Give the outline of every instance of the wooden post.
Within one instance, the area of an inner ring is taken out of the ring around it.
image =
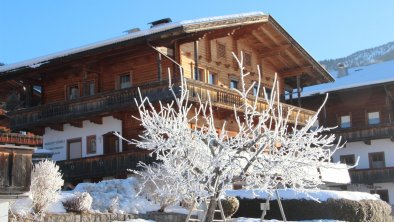
[[[199,61],[197,60],[199,60],[198,56],[199,52],[198,47],[198,41],[194,41],[194,60],[195,64],[193,65],[195,65],[194,70],[194,78],[195,80],[199,80],[199,71],[198,67]]]
[[[279,190],[275,190],[276,195],[278,203],[280,210],[282,216],[283,222],[287,222],[286,217],[284,212],[283,207],[281,203],[280,197],[278,191]]]
[[[301,107],[301,88],[300,84],[301,86],[300,79],[300,75],[297,75],[296,80],[297,78],[297,92],[298,102],[298,106]]]
[[[158,51],[157,56],[157,69],[158,81],[161,81],[162,79],[162,57],[160,53]]]

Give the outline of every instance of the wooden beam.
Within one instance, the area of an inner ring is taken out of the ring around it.
[[[70,121],[69,124],[74,127],[78,128],[82,128],[83,126],[83,122],[81,121]]]
[[[206,54],[206,60],[207,62],[211,62],[212,60],[212,53],[211,44],[211,40],[207,38],[204,39]]]
[[[53,124],[48,126],[50,127],[50,128],[57,131],[63,131],[64,130],[63,125],[64,124]]]
[[[270,48],[261,51],[263,52],[260,55],[264,58],[274,56],[280,55],[281,52],[285,51],[291,47],[293,45],[289,44],[284,44],[282,45]]]
[[[255,31],[252,31],[252,36],[254,37],[260,42],[264,45],[267,46],[267,42]]]
[[[232,50],[232,52],[236,54],[238,57],[238,44],[237,40],[233,35],[231,38]],[[231,57],[232,59],[232,63],[234,70],[238,70],[238,64],[235,58]]]
[[[292,55],[294,54],[289,51],[285,51],[285,52],[298,66],[302,66],[303,65],[296,56]]]
[[[260,29],[269,39],[277,45],[281,45],[280,42],[281,41],[279,41],[268,31],[262,26]]]
[[[313,71],[313,67],[311,66],[305,66],[301,67],[297,67],[284,70],[280,71],[279,72],[280,77],[284,78],[296,76],[301,75],[303,73],[309,73]]]
[[[89,121],[91,122],[99,125],[103,124],[103,118],[99,116],[98,117],[90,118]]]

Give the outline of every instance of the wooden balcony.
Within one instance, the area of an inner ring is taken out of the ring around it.
[[[8,113],[11,118],[11,128],[14,130],[28,129],[34,127],[46,126],[53,124],[66,123],[75,120],[82,120],[97,115],[104,115],[109,114],[114,111],[118,111],[124,109],[136,109],[134,98],[138,97],[138,87],[139,87],[143,96],[148,96],[151,102],[160,101],[167,101],[172,100],[173,96],[168,89],[168,80],[159,82],[134,87],[126,89],[102,93],[87,97],[66,101],[58,102],[20,110]],[[188,80],[187,85],[190,92],[189,95],[191,101],[197,101],[197,95],[201,95],[202,100],[206,100],[209,94],[214,106],[232,110],[234,106],[242,104],[241,97],[232,90],[217,86],[211,85],[198,81]],[[316,112],[285,104],[284,109],[291,112],[290,118],[293,123],[296,119],[297,114],[299,111],[298,120],[299,124],[303,124]],[[257,101],[259,110],[267,108],[267,103],[263,98]],[[179,81],[173,81],[175,86],[179,86]],[[252,95],[249,101],[253,101]]]
[[[16,133],[0,133],[0,143],[3,144],[13,144],[17,145],[36,146],[41,146],[42,144],[42,138],[41,136],[31,135],[24,135]]]
[[[349,172],[351,179],[351,183],[354,184],[368,184],[379,183],[390,182],[394,182],[394,167],[385,167],[387,168],[371,169],[361,169],[349,170]]]
[[[111,177],[122,176],[126,175],[128,169],[135,170],[137,169],[137,163],[141,161],[147,164],[153,163],[154,158],[144,153],[134,153],[127,152],[123,153],[108,154],[99,156],[60,161],[55,162],[59,167],[63,175],[63,179],[66,181],[77,181],[85,179],[94,178]]]
[[[341,129],[341,128],[331,131],[331,133],[335,133],[338,139],[340,135],[341,136],[343,141],[353,142],[360,141],[366,141],[376,139],[393,138],[394,134],[394,125],[392,124],[381,124],[379,125],[369,126],[361,128],[351,128]]]

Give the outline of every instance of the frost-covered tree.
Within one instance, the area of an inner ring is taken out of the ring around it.
[[[251,92],[257,85],[257,91],[260,91],[260,70],[258,82],[248,85],[245,78],[250,74],[244,72],[242,54],[240,59],[235,57],[240,68],[240,74],[241,90],[234,89],[242,99],[242,105],[238,106],[234,105],[234,121],[237,125],[237,134],[230,136],[225,122],[221,125],[216,125],[214,112],[209,97],[207,103],[201,100],[197,103],[188,102],[189,94],[186,85],[186,80],[182,78],[180,90],[170,85],[170,90],[174,96],[173,103],[159,103],[159,108],[151,103],[148,98],[141,97],[137,102],[139,113],[137,118],[145,129],[139,140],[128,141],[144,149],[151,150],[156,156],[160,164],[156,166],[141,164],[145,172],[141,174],[143,181],[164,184],[168,182],[169,186],[160,187],[155,191],[160,195],[170,194],[180,200],[186,199],[197,202],[207,199],[211,199],[207,214],[206,221],[212,221],[217,202],[224,189],[230,186],[235,181],[239,181],[245,184],[245,188],[257,188],[272,191],[279,186],[295,188],[301,191],[306,188],[314,188],[323,183],[318,171],[318,167],[330,167],[330,158],[333,152],[341,146],[334,143],[334,135],[323,136],[323,132],[331,129],[321,127],[311,131],[311,127],[316,120],[318,113],[308,120],[305,125],[301,125],[296,121],[290,123],[291,111],[280,103],[279,87],[276,79],[269,99],[263,87],[267,107],[260,109],[258,105],[258,97],[250,97]]]
[[[41,214],[49,204],[55,201],[60,190],[64,182],[62,178],[62,174],[59,171],[59,167],[52,161],[48,160],[44,160],[34,165],[31,175],[31,179],[30,194],[32,199],[33,205],[33,211],[37,214]]]

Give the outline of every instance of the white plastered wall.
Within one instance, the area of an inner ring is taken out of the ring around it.
[[[99,155],[103,155],[103,134],[114,131],[118,132],[122,135],[122,121],[114,118],[111,116],[103,117],[103,124],[96,124],[87,120],[83,121],[82,128],[75,127],[68,124],[64,124],[63,131],[54,130],[48,127],[45,128],[45,132],[43,136],[43,148],[55,152],[52,159],[56,161],[62,160],[66,160],[67,156],[67,140],[79,138],[83,139],[82,140],[82,157],[87,157]],[[86,136],[96,135],[96,153],[92,154],[87,154],[86,149]],[[119,146],[119,151],[122,151],[122,144],[120,141]]]
[[[347,143],[345,148],[338,150],[334,153],[333,158],[334,162],[339,162],[341,155],[349,155],[354,154],[356,159],[359,157],[359,162],[355,169],[369,169],[369,158],[367,154],[377,152],[384,152],[385,156],[385,161],[386,167],[394,167],[394,142],[391,142],[390,139],[380,139],[378,140],[372,140],[370,145],[368,145],[363,142],[355,142]]]

